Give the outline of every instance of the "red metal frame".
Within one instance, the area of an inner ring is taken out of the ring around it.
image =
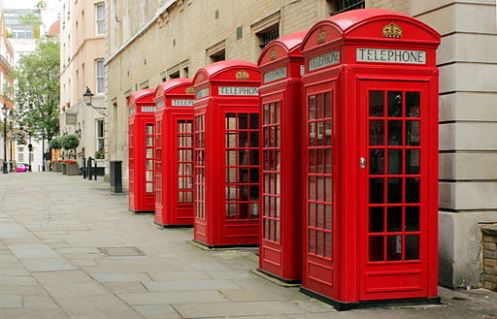
[[[421,22],[399,13],[380,9],[363,9],[339,14],[316,24],[308,33],[302,44],[302,54],[305,58],[304,92],[305,108],[304,178],[305,194],[303,290],[335,303],[342,309],[380,301],[402,300],[437,301],[438,268],[437,263],[438,223],[438,71],[436,65],[436,50],[440,42],[438,33]]]
[[[254,245],[258,245],[259,225],[259,104],[258,88],[260,84],[260,74],[256,65],[243,61],[221,61],[200,69],[193,78],[196,98],[194,103],[195,157],[194,171],[195,175],[195,226],[194,239],[198,242],[210,247]]]
[[[153,99],[154,95],[154,90],[150,89],[145,89],[133,93],[128,100],[128,108],[129,112],[128,123],[128,134],[129,142],[128,146],[129,192],[129,210],[136,213],[143,212],[153,212],[155,204],[155,196],[153,187],[154,138],[154,113],[156,109]]]
[[[155,223],[164,227],[193,226],[193,96],[192,79],[173,79],[163,83],[157,87],[154,100],[157,106],[155,118],[156,128],[155,159],[155,175],[154,182],[156,198],[155,207]]]
[[[304,60],[300,53],[300,45],[307,32],[299,32],[274,40],[264,49],[259,58],[258,64],[262,74],[263,83],[260,89],[261,101],[261,117],[262,179],[261,188],[262,192],[261,219],[262,217],[259,258],[259,270],[278,278],[286,282],[301,282],[301,251],[302,213],[300,196],[301,188],[301,153],[302,92],[301,74]]]

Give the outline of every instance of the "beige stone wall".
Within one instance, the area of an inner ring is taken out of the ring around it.
[[[81,130],[81,141],[78,150],[79,154],[84,150],[84,156],[94,156],[96,149],[96,119],[105,117],[98,112],[87,107],[81,99],[87,85],[95,95],[92,105],[103,107],[103,93],[97,95],[96,88],[96,60],[105,58],[105,35],[97,34],[96,29],[95,5],[105,1],[101,0],[82,1],[62,0],[61,5],[61,32],[60,36],[61,56],[61,70],[60,83],[61,95],[60,106],[69,112],[77,113],[78,120],[77,125],[65,125],[65,116],[61,115],[61,133],[73,133],[76,129]],[[67,110],[67,106],[71,107]]]
[[[307,29],[318,21],[329,16],[326,0],[197,0],[167,1],[163,4],[173,3],[165,14],[162,7],[149,7],[148,13],[152,23],[135,23],[140,7],[132,7],[127,10],[123,7],[126,1],[113,2],[116,6],[109,6],[108,11],[111,31],[107,40],[107,105],[110,110],[108,118],[109,132],[107,142],[110,160],[123,160],[123,174],[126,186],[127,176],[127,114],[126,97],[131,91],[147,87],[154,88],[161,82],[161,78],[179,70],[182,77],[193,77],[196,71],[210,62],[207,52],[212,47],[225,47],[226,59],[238,59],[256,62],[260,51],[258,39],[255,33],[274,22],[279,21],[280,36]],[[138,37],[126,39],[123,34],[141,31]],[[237,30],[242,27],[242,38],[237,40]],[[122,16],[127,12],[133,16],[129,17]],[[124,29],[119,30],[120,24]],[[188,68],[187,75],[184,68]]]
[[[495,0],[463,0],[459,1],[447,0],[410,0],[410,14],[435,28],[442,35],[442,42],[438,52],[438,63],[440,71],[440,208],[440,278],[443,285],[454,287],[480,286],[481,268],[481,244],[478,223],[497,222],[497,145],[495,137],[497,133],[497,85],[495,79],[497,72],[497,26]]]
[[[409,12],[409,0],[366,0],[366,7],[375,8],[380,8],[392,10],[408,14]]]

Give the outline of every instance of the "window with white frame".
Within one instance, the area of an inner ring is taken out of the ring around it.
[[[95,158],[98,159],[104,159],[104,140],[105,142],[104,135],[104,119],[97,119],[96,122],[96,151]]]
[[[106,29],[105,26],[105,9],[104,2],[100,2],[102,3],[97,3],[95,6],[96,29],[96,35],[101,35],[105,34]]]
[[[104,60],[102,59],[97,59],[99,60],[95,60],[96,66],[96,72],[95,70],[96,76],[96,93],[104,93],[104,81],[105,75],[104,64]]]

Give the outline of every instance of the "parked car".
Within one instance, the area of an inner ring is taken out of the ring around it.
[[[18,163],[16,166],[16,167],[15,171],[18,172],[28,172],[29,170],[29,165],[22,163]]]

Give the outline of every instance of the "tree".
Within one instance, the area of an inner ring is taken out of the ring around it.
[[[20,59],[18,68],[15,73],[17,80],[15,102],[16,100],[15,116],[18,124],[31,134],[46,139],[51,140],[59,131],[59,44],[56,42],[40,42],[36,50],[32,53],[25,55]]]

